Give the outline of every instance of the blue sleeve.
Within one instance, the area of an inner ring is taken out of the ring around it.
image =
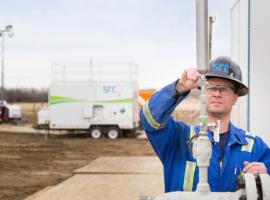
[[[256,146],[255,146],[256,148],[254,152],[253,151],[254,160],[256,160],[258,162],[263,162],[265,165],[267,169],[269,176],[270,174],[270,149],[264,142],[261,138],[256,136]]]
[[[189,94],[189,91],[181,94],[177,93],[174,85],[178,82],[173,82],[173,83],[165,87],[156,93],[148,100],[140,111],[140,116],[142,125],[153,148],[163,164],[167,162],[171,159],[174,155],[175,150],[180,148],[186,149],[187,144],[186,143],[190,128],[189,126],[182,122],[177,122],[170,116],[173,111],[178,104]],[[184,149],[181,153],[185,153]]]

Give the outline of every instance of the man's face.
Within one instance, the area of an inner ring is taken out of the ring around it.
[[[236,103],[238,95],[234,92],[235,88],[234,84],[227,80],[222,79],[218,78],[211,78],[206,82],[208,82],[206,86],[206,93],[207,101],[206,110],[208,114],[216,116],[222,116],[230,114],[231,111],[234,104]]]

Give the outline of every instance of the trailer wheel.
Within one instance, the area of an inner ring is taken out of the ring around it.
[[[107,137],[110,139],[116,139],[120,137],[121,137],[121,130],[119,128],[113,127],[111,128],[109,128],[107,132]]]
[[[102,134],[102,132],[101,128],[97,127],[93,127],[95,128],[91,128],[89,132],[89,134],[92,138],[97,139],[101,138]]]

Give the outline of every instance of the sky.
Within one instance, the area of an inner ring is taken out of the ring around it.
[[[195,0],[64,0],[48,0],[44,1],[38,0],[0,0],[0,30],[9,24],[13,25],[14,36],[10,38],[6,35],[4,44],[5,48],[4,64],[5,86],[10,88],[27,87],[48,87],[52,79],[52,63],[89,63],[91,58],[93,64],[102,62],[111,63],[126,63],[131,62],[138,65],[138,81],[140,89],[154,88],[158,89],[176,80],[184,69],[188,67],[196,67],[196,41]],[[234,0],[209,0],[209,15],[216,18],[213,29],[213,57],[221,55],[230,55],[230,9]]]

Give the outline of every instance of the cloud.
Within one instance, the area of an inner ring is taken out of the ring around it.
[[[14,24],[15,36],[6,42],[6,85],[13,87],[16,79],[20,80],[21,85],[27,80],[32,79],[34,83],[38,76],[48,84],[51,78],[51,64],[55,62],[88,62],[91,57],[94,62],[133,62],[139,65],[139,81],[140,87],[160,87],[175,79],[185,67],[195,66],[196,62],[195,31],[195,1],[173,0],[166,1],[158,0],[81,0],[34,1],[34,0],[19,1],[10,0],[0,7],[0,16],[5,22]],[[225,54],[229,52],[228,16],[223,14],[229,12],[228,1],[216,1],[209,1],[211,12],[216,15],[217,19],[214,25],[214,55]]]

